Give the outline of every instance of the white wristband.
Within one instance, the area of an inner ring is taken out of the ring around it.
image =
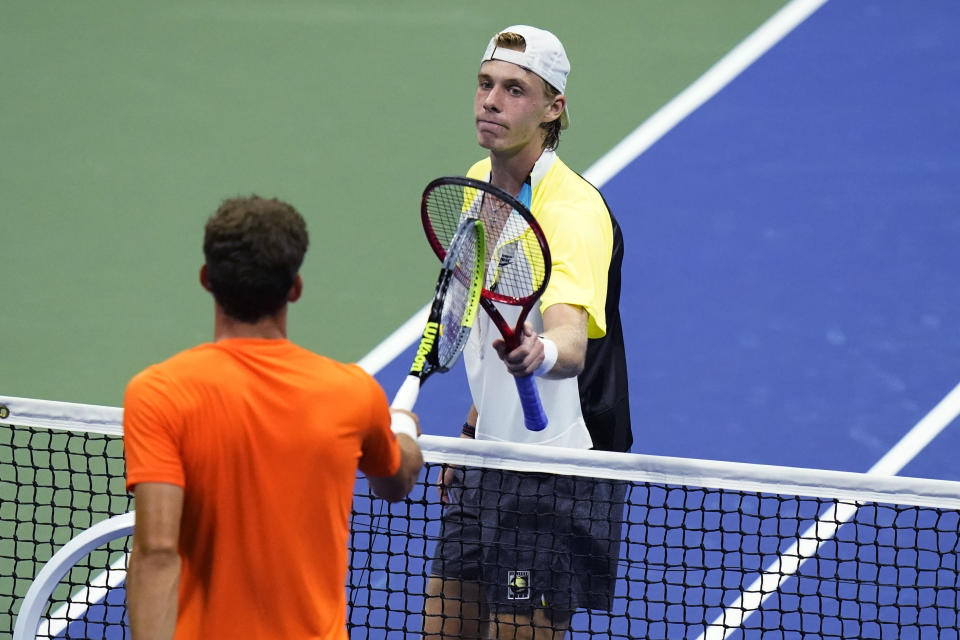
[[[418,426],[416,420],[411,412],[401,409],[391,408],[391,423],[390,428],[396,434],[404,434],[416,441],[418,437]]]
[[[558,358],[558,349],[555,343],[550,339],[542,335],[537,337],[542,341],[544,352],[544,359],[540,366],[535,370],[533,375],[542,376],[552,370]]]

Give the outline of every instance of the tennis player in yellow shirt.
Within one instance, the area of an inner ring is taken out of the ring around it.
[[[518,24],[495,34],[485,50],[478,73],[474,110],[477,141],[489,154],[470,169],[467,176],[488,181],[525,201],[544,230],[552,255],[552,277],[537,309],[532,310],[521,345],[509,352],[485,314],[481,314],[463,354],[473,401],[463,428],[463,437],[585,449],[630,450],[631,440],[625,355],[619,313],[620,271],[623,247],[620,229],[597,190],[563,163],[556,154],[560,133],[570,123],[565,92],[570,65],[560,40],[549,31]],[[424,638],[563,638],[576,608],[610,610],[618,558],[624,486],[611,482],[490,470],[447,468],[438,480],[445,505],[440,539],[433,557],[424,614]],[[550,425],[539,433],[525,429],[513,376],[534,375]]]

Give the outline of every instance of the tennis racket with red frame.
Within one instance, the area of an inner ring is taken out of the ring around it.
[[[489,183],[462,177],[441,177],[429,183],[422,194],[421,217],[429,244],[440,259],[445,259],[449,244],[462,220],[476,220],[483,224],[486,241],[485,277],[480,303],[502,335],[508,351],[515,349],[522,340],[525,321],[547,286],[551,270],[550,252],[542,229],[526,206],[510,194]],[[527,429],[537,431],[544,429],[548,423],[533,376],[515,377]],[[513,327],[506,321],[496,303],[519,307],[519,314]]]

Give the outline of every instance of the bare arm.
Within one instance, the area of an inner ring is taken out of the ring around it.
[[[368,482],[374,494],[391,502],[399,501],[405,498],[413,488],[423,464],[423,457],[416,440],[403,433],[397,433],[396,437],[400,448],[401,460],[398,470],[393,476],[385,477],[368,477]],[[419,423],[411,412],[407,414],[416,421],[417,434],[420,434]]]
[[[558,356],[555,364],[544,377],[553,378],[567,378],[579,375],[585,363],[587,340],[587,324],[588,314],[582,307],[563,304],[554,304],[543,313],[544,335],[557,345]],[[503,340],[499,339],[492,344],[513,376],[522,376],[532,374],[544,360],[543,344],[527,324],[520,346],[507,354]]]
[[[466,418],[465,423],[475,428],[478,420],[478,412],[475,405],[471,404],[468,414]],[[465,434],[461,433],[461,437],[470,438],[472,439],[472,437]]]
[[[134,489],[136,509],[133,543],[126,584],[127,601],[132,639],[137,640],[169,640],[173,638],[177,614],[180,562],[178,547],[183,495],[182,488],[171,484],[159,483],[140,483]]]

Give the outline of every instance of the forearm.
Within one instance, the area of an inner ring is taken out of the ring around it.
[[[126,582],[127,602],[131,633],[133,640],[169,640],[173,638],[177,615],[180,568],[180,559],[176,550],[152,551],[145,551],[135,546],[132,552]]]
[[[582,307],[563,304],[554,304],[543,312],[543,329],[539,337],[529,323],[525,326],[520,345],[507,353],[505,341],[500,339],[495,340],[492,345],[505,364],[509,373],[515,376],[525,376],[533,374],[551,378],[569,378],[579,375],[585,364],[586,354],[588,314]]]
[[[460,435],[461,438],[474,439],[476,426],[478,419],[478,413],[475,405],[471,405]]]
[[[587,312],[581,307],[558,304],[547,309],[544,314],[544,329],[540,336],[553,342],[557,351],[556,361],[549,371],[539,374],[548,378],[564,378],[575,377],[581,373],[585,364],[587,341]]]
[[[385,477],[369,477],[368,481],[372,491],[378,496],[391,502],[395,502],[403,499],[412,491],[423,464],[422,454],[418,445],[414,439],[400,432],[396,437],[400,448],[401,458],[399,469],[393,476]]]
[[[421,451],[415,439],[409,437],[405,435],[401,434],[397,436],[400,446],[402,455],[401,466],[401,473],[404,479],[404,486],[403,497],[410,493],[415,485],[420,472],[423,466],[423,459]]]
[[[549,371],[542,373],[542,377],[556,379],[574,377],[582,372],[585,362],[587,340],[585,332],[578,327],[564,325],[543,331],[541,336],[552,341],[557,349],[557,360]]]
[[[181,562],[177,551],[182,512],[183,488],[177,485],[147,482],[135,485],[136,512],[133,544],[126,585],[131,632],[134,640],[171,640],[173,636],[177,615],[179,582]]]

